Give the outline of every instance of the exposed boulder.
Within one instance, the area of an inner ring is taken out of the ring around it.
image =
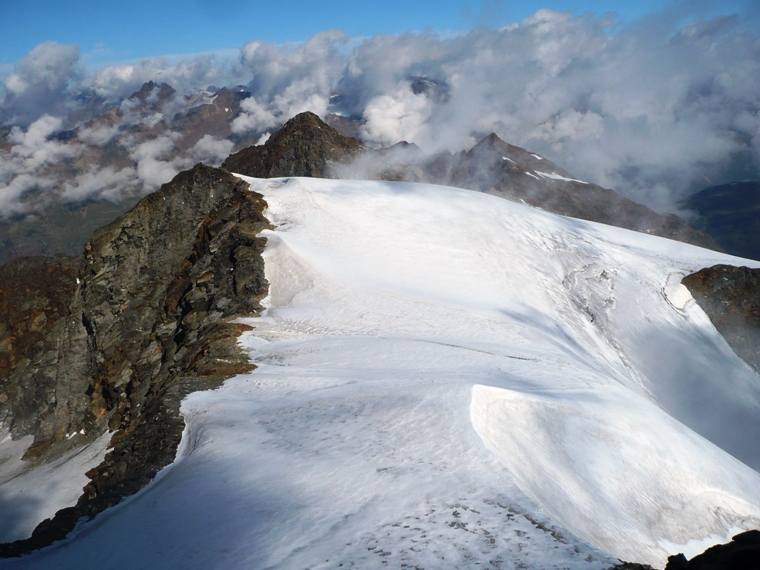
[[[709,317],[713,324],[736,354],[756,370],[760,372],[760,269],[725,265],[717,265],[686,276],[682,282],[689,290],[696,301]]]

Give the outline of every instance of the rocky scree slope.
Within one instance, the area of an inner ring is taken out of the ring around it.
[[[259,178],[299,176],[429,182],[481,191],[543,209],[550,212],[660,236],[720,251],[720,247],[709,235],[693,228],[673,214],[661,215],[608,189],[576,179],[551,161],[503,141],[495,133],[487,136],[467,152],[426,155],[418,146],[402,142],[387,149],[371,149],[356,139],[345,136],[313,114],[306,112],[298,115],[289,121],[264,144],[247,148],[229,156],[221,166],[232,172]]]
[[[178,407],[187,393],[216,386],[229,377],[253,369],[236,344],[237,335],[248,327],[230,322],[236,317],[258,315],[267,287],[261,255],[266,241],[256,235],[269,225],[263,215],[266,204],[261,196],[248,190],[248,185],[222,170],[198,165],[139,202],[136,207],[94,234],[82,258],[26,259],[2,268],[3,274],[16,278],[0,282],[0,310],[10,313],[9,305],[19,306],[0,335],[0,365],[5,373],[0,384],[0,427],[10,430],[15,439],[32,434],[35,441],[23,458],[33,462],[45,462],[108,431],[114,432],[104,461],[87,474],[91,481],[75,506],[59,511],[53,519],[42,522],[28,539],[0,546],[0,556],[15,556],[35,550],[67,535],[81,517],[92,517],[146,485],[159,470],[173,461],[185,426]],[[20,280],[28,284],[25,289],[16,289]]]

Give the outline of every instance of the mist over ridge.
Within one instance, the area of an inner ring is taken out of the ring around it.
[[[103,198],[119,201],[126,194],[140,195],[153,190],[196,161],[217,165],[232,151],[262,140],[293,115],[308,110],[322,116],[333,113],[352,119],[360,139],[371,146],[389,146],[403,139],[430,152],[467,149],[489,133],[551,159],[574,176],[615,190],[660,212],[677,211],[681,198],[710,184],[757,177],[760,166],[760,38],[742,28],[737,15],[683,24],[673,12],[652,16],[624,29],[617,29],[610,20],[590,15],[579,16],[543,9],[521,22],[497,29],[480,28],[455,36],[420,33],[353,38],[338,30],[326,30],[299,44],[245,43],[236,59],[212,53],[178,60],[157,58],[107,66],[88,74],[76,47],[47,42],[36,47],[4,78],[0,114],[0,211],[4,216],[34,212],[50,193],[70,202]],[[202,114],[216,113],[217,132],[201,134]],[[173,93],[158,89],[133,98],[149,80],[172,87]],[[224,102],[220,104],[218,90],[225,85]]]

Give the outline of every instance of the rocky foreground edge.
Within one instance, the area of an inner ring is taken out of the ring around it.
[[[94,233],[81,258],[35,258],[18,260],[0,267],[0,316],[7,324],[0,332],[0,426],[11,430],[13,437],[35,436],[23,459],[44,463],[109,431],[113,433],[105,460],[86,474],[91,480],[76,505],[39,524],[30,538],[0,545],[0,557],[20,556],[65,537],[82,518],[90,518],[144,487],[164,467],[174,460],[185,424],[178,407],[189,392],[217,387],[224,379],[254,369],[237,345],[237,336],[248,327],[233,322],[236,317],[258,315],[268,288],[261,254],[267,241],[257,235],[269,225],[263,214],[266,204],[261,196],[225,170],[196,165],[138,203],[133,209]]]

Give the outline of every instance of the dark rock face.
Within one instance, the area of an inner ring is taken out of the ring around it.
[[[7,423],[10,412],[10,406],[14,406],[15,416],[26,417],[35,414],[35,402],[49,400],[46,383],[41,382],[20,387],[13,394],[11,373],[16,370],[25,370],[31,363],[36,354],[44,350],[46,337],[69,314],[68,305],[76,290],[80,259],[65,256],[51,257],[39,256],[15,260],[0,267],[0,425]]]
[[[689,290],[696,301],[704,311],[735,353],[756,370],[760,372],[760,269],[722,265],[703,269],[684,278],[682,282]]]
[[[15,366],[2,388],[6,412],[2,422],[17,437],[34,434],[35,442],[25,455],[26,460],[45,461],[72,447],[94,440],[108,429],[114,432],[105,461],[87,474],[91,480],[77,504],[40,525],[30,539],[0,546],[0,555],[14,556],[39,548],[66,535],[81,517],[92,517],[147,484],[159,470],[173,461],[185,425],[178,410],[181,400],[189,392],[218,386],[226,378],[253,369],[237,347],[236,338],[247,327],[229,322],[236,317],[257,314],[268,287],[261,255],[266,241],[256,235],[269,225],[262,213],[266,205],[261,196],[248,190],[248,185],[224,171],[198,165],[139,202],[136,207],[94,234],[81,260],[67,263],[80,266],[72,286],[71,272],[61,271],[59,281],[45,287],[46,271],[37,271],[35,290],[49,291],[54,324]],[[65,435],[82,429],[85,433],[69,438]],[[32,315],[22,322],[36,322]]]
[[[760,181],[749,181],[747,182],[738,182],[711,187],[698,192],[687,199],[684,206],[697,212],[700,217],[694,222],[695,226],[711,235],[728,253],[742,257],[760,260]]]
[[[294,176],[336,178],[333,168],[337,165],[348,163],[367,150],[366,146],[358,140],[346,137],[319,119],[317,115],[307,112],[298,115],[289,121],[263,145],[246,148],[229,156],[221,166],[229,171],[259,178]]]
[[[703,553],[688,561],[682,554],[669,557],[665,570],[760,570],[760,531],[752,530],[734,536],[731,543],[711,547]]]

